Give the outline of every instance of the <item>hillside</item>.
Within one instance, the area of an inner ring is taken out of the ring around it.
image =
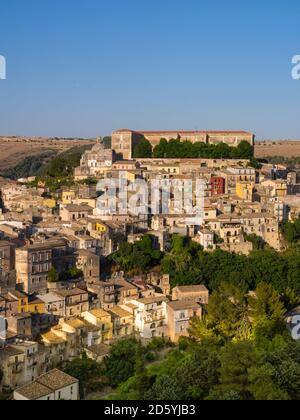
[[[31,176],[49,176],[51,177],[66,176],[70,175],[75,167],[79,165],[82,154],[92,146],[89,145],[83,145],[77,146],[60,153],[56,151],[50,151],[44,152],[35,156],[28,157],[19,162],[16,166],[0,171],[0,176],[14,180]]]
[[[269,157],[282,156],[286,158],[292,158],[300,155],[300,141],[291,141],[285,140],[287,141],[275,141],[257,142],[255,148],[255,156],[258,158],[264,158]]]
[[[63,152],[77,146],[89,146],[94,144],[94,140],[76,139],[29,138],[21,137],[0,137],[0,173],[7,169],[13,168],[25,159],[35,157],[40,160],[40,156],[54,151],[55,154]]]

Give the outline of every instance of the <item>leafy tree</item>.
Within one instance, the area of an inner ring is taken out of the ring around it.
[[[103,141],[105,149],[111,149],[112,144],[112,140],[111,136],[105,136],[103,139]]]
[[[184,400],[202,400],[208,397],[211,389],[219,383],[219,373],[220,365],[218,353],[214,347],[205,342],[205,343],[196,347],[192,348],[179,365],[179,366],[174,373],[174,377],[178,378],[181,388],[181,394]]]
[[[48,274],[48,282],[53,283],[55,283],[59,281],[59,274],[56,269],[55,267],[52,267]]]
[[[210,330],[213,330],[216,336],[225,339],[245,339],[249,337],[251,332],[251,329],[247,311],[248,311],[244,291],[230,284],[222,283],[219,289],[211,295],[208,306],[208,314],[205,321]]]
[[[154,150],[153,151],[153,157],[156,158],[167,158],[168,141],[165,139],[161,139],[159,145],[155,146]]]
[[[92,360],[87,358],[85,353],[82,358],[78,358],[72,361],[67,362],[64,368],[64,372],[74,377],[79,380],[80,389],[80,393],[81,399],[84,399],[87,392],[93,388],[92,383],[93,385],[93,380],[100,380],[102,376],[103,372],[101,366],[96,362]]]
[[[255,250],[264,250],[267,244],[266,243],[263,239],[255,234],[250,234],[252,235],[245,235],[245,240],[252,243]]]
[[[122,269],[127,272],[130,272],[134,270],[139,273],[143,273],[152,267],[153,267],[160,263],[163,255],[156,245],[154,236],[149,235],[145,235],[141,240],[133,244],[130,244],[126,242],[121,245],[119,251],[114,254],[109,259],[116,264]]]
[[[144,138],[140,140],[134,148],[133,153],[133,158],[137,159],[138,158],[152,158],[152,148],[151,143],[146,139]]]
[[[298,293],[293,289],[289,287],[288,287],[284,293],[282,297],[284,306],[287,310],[288,311],[292,310],[300,304],[300,297]]]
[[[127,381],[130,377],[134,375],[136,371],[136,361],[137,357],[140,353],[140,343],[135,339],[124,339],[117,342],[113,345],[109,357],[105,361],[105,373],[109,379],[110,382],[113,387],[116,387],[122,383]]]
[[[251,160],[253,158],[254,154],[254,148],[251,144],[246,141],[242,141],[238,146],[236,150],[237,156],[237,158],[242,159],[247,159]]]
[[[267,364],[260,366],[256,366],[249,369],[249,379],[250,383],[249,388],[255,400],[263,401],[268,400],[273,400],[271,401],[280,400],[289,400],[290,398],[287,392],[279,387],[274,380],[275,370],[273,366],[269,364]]]
[[[232,343],[228,343],[221,351],[220,361],[221,365],[220,372],[220,388],[227,393],[233,391],[242,396],[243,399],[251,399],[249,369],[257,365],[258,360],[252,343],[245,341],[246,342]]]
[[[269,319],[273,319],[281,321],[284,319],[284,315],[285,311],[283,304],[281,301],[280,296],[273,288],[270,284],[260,283],[257,288],[254,296],[250,297],[249,302],[250,306],[251,316],[254,322],[258,319],[262,317]]]
[[[160,143],[153,149],[153,158],[199,158],[222,159],[244,159],[251,160],[253,163],[254,149],[249,142],[241,142],[238,147],[231,147],[225,143],[221,143],[216,145],[210,145],[199,142],[193,143],[189,141],[183,141],[179,138],[175,139],[171,139],[168,141],[165,139],[161,139]]]
[[[296,242],[299,240],[299,236],[297,232],[297,230],[295,224],[291,223],[287,223],[283,226],[282,231],[283,235],[287,242],[288,242],[291,244]]]
[[[147,399],[159,400],[174,401],[182,399],[181,392],[181,388],[177,381],[174,377],[167,374],[158,377],[152,388],[150,392],[148,392]]]

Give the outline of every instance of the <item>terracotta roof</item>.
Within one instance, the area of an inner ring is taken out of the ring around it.
[[[62,344],[66,342],[66,340],[60,337],[59,336],[52,332],[47,332],[49,333],[42,334],[42,339],[51,344]]]
[[[109,316],[109,313],[105,311],[102,309],[94,309],[90,311],[88,312],[97,318],[100,318]]]
[[[54,391],[58,390],[65,387],[78,383],[78,380],[71,376],[57,369],[55,369],[43,375],[36,380],[38,383],[48,387],[49,388]]]
[[[203,285],[196,285],[192,286],[177,286],[176,289],[182,293],[199,292],[208,292],[208,289]]]
[[[27,399],[30,400],[37,400],[41,398],[45,397],[52,393],[51,389],[37,382],[33,382],[30,384],[26,385],[21,388],[17,389],[15,392],[21,395]]]
[[[16,392],[24,397],[29,400],[36,400],[44,397],[52,393],[61,389],[78,383],[78,380],[72,377],[57,369],[55,369],[39,377],[36,381],[35,381],[30,384],[16,390]]]
[[[4,359],[5,357],[9,357],[23,355],[24,353],[23,351],[16,349],[12,347],[6,347],[1,349],[0,350],[0,359]]]
[[[64,321],[64,325],[65,324],[70,327],[76,329],[81,329],[85,327],[85,323],[82,321],[78,319],[72,319],[70,320]]]
[[[159,135],[168,134],[166,135],[175,134],[185,134],[189,135],[206,134],[226,135],[235,134],[237,135],[242,134],[253,135],[252,133],[245,131],[241,130],[235,131],[226,130],[220,131],[209,130],[203,131],[186,131],[182,130],[156,131],[138,131],[127,129],[121,129],[114,131],[114,134],[118,133],[127,132],[141,134],[155,135]]]
[[[174,310],[177,311],[181,310],[192,309],[196,310],[200,308],[200,305],[193,301],[175,301],[171,302],[167,303],[169,304],[166,304]]]
[[[65,206],[65,208],[70,212],[85,212],[92,211],[93,209],[93,208],[87,205],[82,204],[82,205],[72,204],[70,204]]]
[[[127,317],[132,316],[132,314],[121,307],[120,306],[116,306],[111,309],[108,311],[114,315],[117,315],[119,317]]]
[[[168,298],[164,297],[166,296],[163,296],[159,297],[143,298],[136,301],[146,305],[150,304],[166,302],[168,301]]]
[[[81,295],[82,294],[88,294],[88,292],[84,290],[76,288],[68,290],[56,290],[55,293],[56,295],[65,297]]]

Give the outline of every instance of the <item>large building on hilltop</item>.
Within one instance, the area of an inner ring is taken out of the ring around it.
[[[83,155],[80,162],[80,166],[75,169],[75,179],[78,180],[85,179],[91,177],[97,177],[103,173],[106,170],[111,167],[113,160],[113,153],[111,149],[106,149],[102,139],[98,138],[96,143],[91,150],[86,151]]]
[[[123,129],[112,132],[112,149],[119,160],[120,159],[132,159],[133,155],[133,150],[135,146],[142,138],[146,138],[151,144],[154,147],[159,144],[162,138],[169,140],[179,138],[183,141],[187,140],[193,143],[199,142],[216,145],[216,144],[225,143],[231,146],[238,146],[241,142],[246,141],[253,145],[254,145],[255,137],[252,133],[244,131],[134,131],[126,129]]]

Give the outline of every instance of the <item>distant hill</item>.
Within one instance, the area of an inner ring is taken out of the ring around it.
[[[5,170],[0,171],[0,176],[14,180],[15,180],[32,176],[50,176],[54,177],[59,176],[63,176],[71,174],[74,168],[79,165],[82,154],[87,150],[91,148],[91,145],[75,146],[61,153],[57,153],[57,151],[50,151],[44,152],[35,156],[27,157],[13,167]]]
[[[272,141],[256,142],[255,149],[255,157],[260,158],[275,157],[282,156],[286,158],[292,158],[296,156],[300,156],[300,141],[295,141],[284,140],[280,141]]]
[[[45,152],[47,160],[47,153],[51,152],[55,152],[55,154],[61,153],[74,147],[81,146],[87,146],[91,147],[96,141],[92,139],[45,139],[37,138],[15,137],[0,137],[0,173],[2,173],[9,169],[14,168],[26,158],[36,157],[37,161],[41,155],[43,160]]]

